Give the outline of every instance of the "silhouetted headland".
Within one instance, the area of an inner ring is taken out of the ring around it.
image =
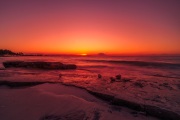
[[[17,52],[19,53],[12,52],[11,50],[4,49],[0,49],[0,56],[20,56],[25,55],[21,52]]]

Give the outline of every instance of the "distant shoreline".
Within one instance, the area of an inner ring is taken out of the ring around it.
[[[56,53],[52,54],[54,53],[50,54],[51,53],[47,54],[49,53],[28,53],[18,52],[14,52],[10,50],[4,49],[0,49],[0,57],[9,57],[24,56],[75,56],[90,57],[108,57],[106,56],[111,57],[180,57],[180,54],[108,54],[104,53],[90,54],[83,55],[81,54],[57,54],[59,53],[55,54]]]
[[[30,55],[26,54],[28,55],[0,55],[0,57],[16,57],[27,56],[58,56],[56,57],[61,56],[70,56],[85,57],[180,57],[180,55],[106,55],[102,56],[98,55],[89,55],[85,56],[77,55],[70,55],[66,54],[68,55],[62,54],[56,55],[52,54],[52,55],[47,54],[47,55],[46,54],[40,55]]]

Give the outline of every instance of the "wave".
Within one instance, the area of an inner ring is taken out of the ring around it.
[[[118,60],[85,60],[83,61],[92,62],[101,62],[105,63],[120,64],[131,65],[135,66],[146,67],[163,67],[176,68],[180,68],[180,64],[178,63],[172,63],[158,62],[154,62],[140,61],[132,61]]]

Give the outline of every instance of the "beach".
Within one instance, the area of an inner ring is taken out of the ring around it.
[[[180,111],[180,92],[179,57],[175,57],[170,59],[167,57],[110,57],[107,56],[103,57],[86,57],[62,56],[64,57],[56,56],[37,56],[31,57],[24,56],[20,57],[1,57],[0,60],[1,64],[0,77],[0,108],[0,115],[2,120],[22,120],[26,119],[33,120],[37,119],[42,120],[66,119],[70,120],[74,119],[81,120],[87,119],[94,120],[107,120],[111,119],[118,120],[120,119],[125,120],[135,120],[133,119],[142,120],[167,119],[178,120]],[[5,61],[18,61],[16,60],[29,61],[61,62],[67,64],[76,64],[78,69],[68,70],[54,70],[27,68],[4,68],[2,63]],[[120,74],[122,79],[115,79]],[[101,77],[97,77],[100,73]],[[112,78],[116,80],[112,82]]]
[[[133,120],[140,120],[149,119],[156,120],[155,118],[136,113],[137,112],[123,107],[109,105],[105,102],[87,93],[86,91],[72,87],[69,87],[58,84],[43,84],[45,85],[40,85],[29,88],[17,89],[9,89],[5,87],[1,87],[1,93],[0,91],[1,98],[0,102],[1,110],[0,114],[2,120],[30,120],[62,120],[60,119],[67,120],[86,120],[84,119],[93,120],[107,120],[112,119],[117,120],[122,119]]]

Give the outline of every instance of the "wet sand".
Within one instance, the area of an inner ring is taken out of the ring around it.
[[[60,84],[55,84],[45,83],[45,84],[22,88],[18,87],[10,88],[4,85],[0,87],[0,97],[1,95],[0,104],[0,112],[1,120],[61,120],[59,119],[68,120],[86,120],[84,119],[93,120],[111,120],[109,119],[117,120],[121,119],[126,120],[155,120],[157,119],[143,114],[143,113],[139,112],[123,107],[110,105],[104,101],[101,100],[88,93],[88,92],[79,88],[72,87],[68,86],[64,86]]]

